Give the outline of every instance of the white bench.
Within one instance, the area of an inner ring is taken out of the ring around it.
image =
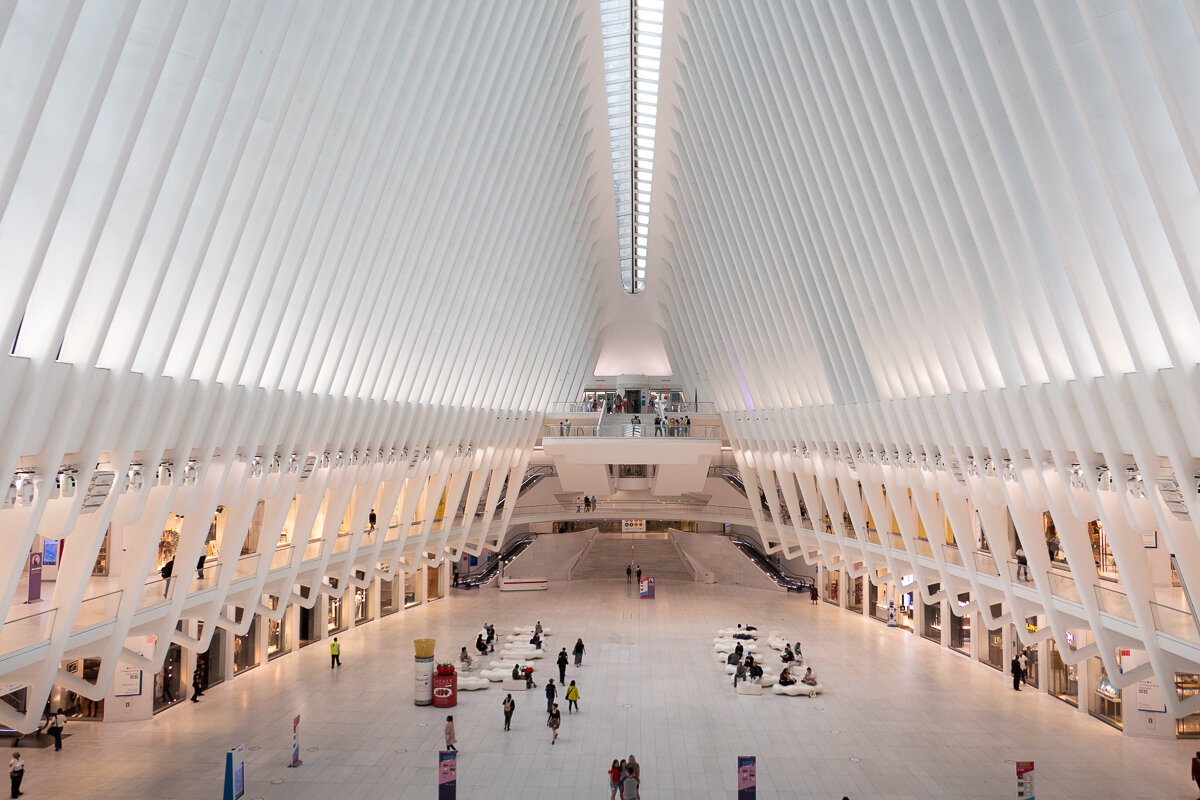
[[[459,677],[456,688],[460,691],[473,691],[487,689],[490,685],[489,679],[485,677]]]
[[[748,695],[761,696],[763,693],[763,688],[760,684],[745,682],[739,682],[737,688],[737,694],[742,695]]]
[[[526,691],[528,687],[524,679],[515,680],[511,678],[511,672],[509,676],[502,681],[502,688],[506,691],[512,692],[517,691]]]
[[[798,695],[813,697],[823,692],[823,688],[821,684],[809,685],[799,681],[796,683],[788,686],[784,686],[777,684],[773,687],[773,692],[778,695],[800,696]]]

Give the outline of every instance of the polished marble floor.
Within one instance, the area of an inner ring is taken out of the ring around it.
[[[761,798],[1015,798],[1014,760],[1036,760],[1037,798],[1195,798],[1187,767],[1194,743],[1128,738],[1043,693],[1013,693],[1000,673],[902,632],[795,595],[733,587],[661,581],[656,600],[640,600],[624,581],[597,580],[555,584],[547,593],[454,592],[450,598],[341,633],[343,667],[331,671],[324,642],[274,661],[210,690],[199,704],[183,703],[144,723],[72,724],[64,751],[26,750],[26,796],[33,798],[219,798],[225,749],[241,742],[247,746],[247,799],[436,798],[435,774],[446,710],[413,707],[413,637],[435,636],[440,657],[451,657],[487,619],[502,632],[539,619],[555,634],[546,642],[552,652],[582,636],[588,649],[583,668],[567,670],[581,688],[581,713],[564,717],[558,744],[551,746],[541,689],[519,696],[512,732],[503,732],[500,687],[461,695],[454,713],[459,738],[459,798],[607,798],[606,771],[613,757],[635,753],[643,766],[643,798],[733,798],[738,754],[756,754]],[[800,640],[828,693],[820,697],[738,696],[710,652],[714,629],[747,622]],[[300,713],[303,766],[289,770],[292,718]],[[543,658],[541,678],[547,677],[553,662]]]

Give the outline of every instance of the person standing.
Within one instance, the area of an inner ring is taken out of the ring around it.
[[[1020,691],[1020,685],[1022,678],[1022,672],[1019,654],[1013,656],[1010,665],[1010,670],[1012,674],[1013,688],[1016,691]]]
[[[577,668],[581,667],[582,658],[585,653],[585,646],[580,637],[573,648],[574,662],[574,666]]]
[[[510,731],[511,720],[515,709],[515,702],[511,696],[509,693],[503,701],[504,723],[504,731]]]
[[[377,521],[377,517],[375,509],[371,508],[368,519],[370,531],[374,531],[376,529]]]
[[[620,788],[621,800],[637,800],[640,796],[640,782],[635,770],[635,765],[631,763],[626,765],[625,774],[621,781]]]
[[[557,657],[557,664],[560,676],[559,683],[561,684],[565,684],[565,674],[569,659],[566,649],[563,647]]]
[[[642,569],[639,564],[636,569],[636,573],[637,581],[640,587],[640,582],[642,578]]]
[[[340,645],[337,637],[334,637],[330,645],[331,663],[331,668],[340,667]]]
[[[817,587],[815,583],[810,585],[810,599],[812,604],[814,605],[818,604],[819,600],[819,595]]]
[[[452,715],[448,715],[445,727],[445,733],[446,749],[456,751],[456,733]]]
[[[54,739],[55,745],[54,749],[57,751],[62,751],[62,733],[65,726],[66,720],[63,709],[59,708],[52,718],[49,730]]]
[[[197,576],[200,580],[204,580],[204,570],[207,554],[203,552],[199,556],[196,567]]]
[[[1200,751],[1197,751],[1196,755],[1191,762],[1191,774],[1193,781],[1195,781],[1200,791]]]
[[[164,582],[164,598],[168,594],[175,561],[174,556],[160,568],[160,575]]]
[[[547,726],[551,728],[552,732],[552,746],[556,741],[561,723],[561,715],[557,704],[552,704],[548,712],[548,717]]]
[[[1018,547],[1015,553],[1017,564],[1016,576],[1018,581],[1029,581],[1029,568],[1026,554],[1022,547]]]
[[[549,678],[545,688],[545,693],[547,701],[547,712],[549,713],[554,706],[554,701],[557,696],[557,688],[552,678]]]
[[[19,751],[14,751],[12,760],[10,762],[11,797],[16,798],[22,794],[20,788],[24,773],[25,767]]]
[[[626,570],[627,580],[627,584],[632,583],[632,575],[633,571],[632,564],[628,565]]]
[[[568,702],[569,714],[574,711],[578,711],[578,707],[579,691],[575,681],[572,680],[566,691],[565,696]]]
[[[1029,673],[1029,661],[1026,647],[1019,650],[1018,659],[1021,669],[1022,682],[1025,678]]]
[[[192,681],[193,695],[191,699],[192,702],[198,702],[198,698],[203,696],[203,689],[202,670],[199,665],[194,669]]]
[[[618,790],[623,771],[619,764],[617,759],[614,759],[608,774],[610,786],[610,800],[615,800],[617,790]]]

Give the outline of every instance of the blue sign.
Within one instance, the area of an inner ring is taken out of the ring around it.
[[[238,745],[226,752],[225,776],[223,800],[239,800],[245,793],[244,763],[245,757],[245,745]]]

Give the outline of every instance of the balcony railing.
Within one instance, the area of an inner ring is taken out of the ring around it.
[[[709,425],[696,425],[656,426],[651,421],[638,424],[626,423],[615,423],[596,425],[581,425],[560,423],[546,424],[542,426],[542,438],[658,438],[723,439],[723,426]]]
[[[0,656],[6,656],[49,642],[57,609],[49,610],[18,617],[5,622],[0,630]]]

